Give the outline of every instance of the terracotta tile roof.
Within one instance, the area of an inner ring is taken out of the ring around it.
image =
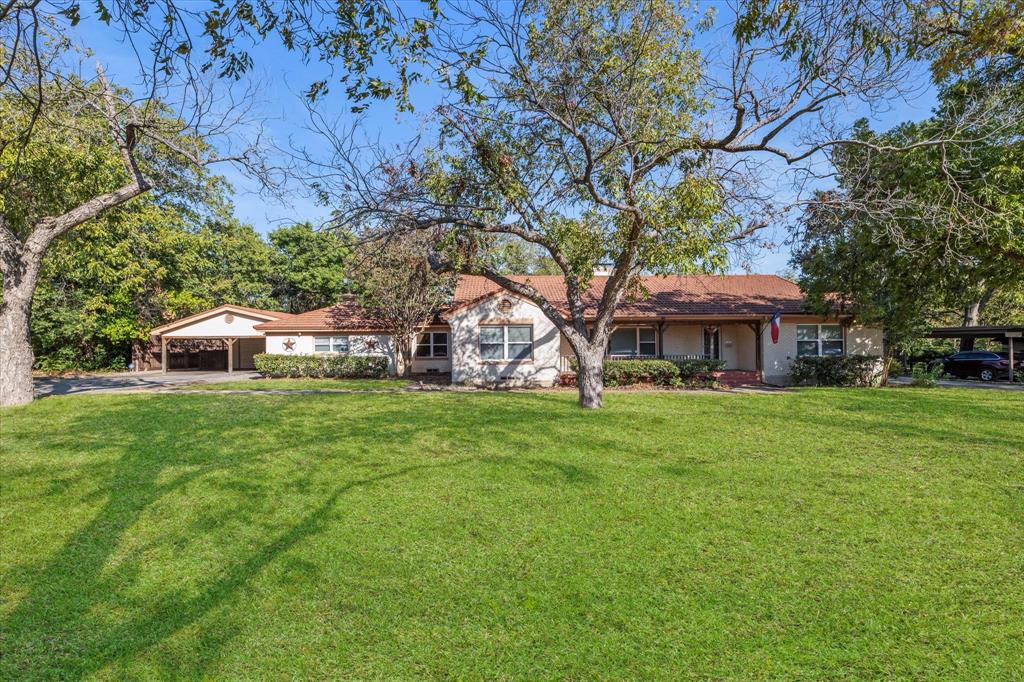
[[[616,313],[618,318],[687,316],[744,317],[770,315],[777,311],[786,314],[804,313],[804,297],[795,283],[773,275],[692,275],[694,276],[644,277],[643,282],[650,296],[622,301]],[[303,332],[328,331],[380,331],[386,328],[384,324],[368,315],[354,296],[344,296],[336,305],[256,325],[255,329],[262,331]],[[501,291],[500,287],[486,278],[475,276],[461,276],[451,303],[442,314],[441,323],[453,311],[483,300]],[[515,280],[530,283],[561,310],[568,310],[562,276],[537,275],[533,276],[514,276]],[[594,309],[607,280],[607,276],[596,276],[587,297],[589,308]]]
[[[666,277],[646,276],[641,279],[649,295],[622,301],[616,312],[616,317],[703,316],[745,316],[770,315],[777,311],[783,314],[798,314],[805,312],[803,295],[797,284],[774,275],[687,275]],[[451,309],[457,309],[484,299],[500,291],[500,287],[486,278],[475,276],[462,276],[457,285]],[[560,275],[513,276],[514,280],[531,284],[562,311],[567,310],[564,282]],[[588,307],[592,315],[607,281],[607,276],[595,276],[587,295]]]
[[[292,315],[286,319],[277,320],[256,325],[254,329],[262,331],[380,331],[386,327],[381,322],[368,315],[353,295],[345,295],[334,305],[300,314]]]

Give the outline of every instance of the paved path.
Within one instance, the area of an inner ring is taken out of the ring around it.
[[[72,394],[162,390],[199,383],[213,383],[254,378],[258,374],[248,371],[236,371],[230,374],[222,372],[188,371],[171,372],[164,374],[158,371],[126,373],[77,377],[45,378],[37,378],[34,382],[37,397]]]
[[[1012,383],[1005,381],[998,381],[988,382],[969,380],[957,380],[941,379],[936,382],[938,387],[947,388],[961,388],[994,390],[1011,391],[1020,391],[1024,392],[1024,384],[1018,382]],[[901,376],[899,377],[890,377],[889,382],[890,385],[909,385],[912,379],[907,376]]]

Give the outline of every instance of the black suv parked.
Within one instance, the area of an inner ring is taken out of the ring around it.
[[[943,364],[946,373],[959,378],[977,377],[985,381],[1008,378],[1009,370],[1009,363],[1008,354],[988,351],[962,351],[944,359]],[[1019,360],[1019,355],[1014,367],[1014,373],[1024,372],[1024,361]]]

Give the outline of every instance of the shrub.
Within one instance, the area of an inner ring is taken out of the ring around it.
[[[796,359],[792,364],[790,371],[792,383],[799,385],[828,386],[872,386],[877,384],[881,376],[879,369],[879,357],[871,355],[849,355],[829,357],[804,357]]]
[[[380,356],[336,355],[313,356],[308,355],[257,354],[254,358],[255,369],[264,376],[275,378],[287,377],[294,378],[304,377],[317,378],[385,378],[388,372],[388,358]]]
[[[723,370],[727,364],[724,360],[710,359],[692,359],[688,360],[683,360],[673,361],[678,368],[680,377],[685,381],[689,381],[694,380],[699,382],[703,382],[712,377],[713,373]]]
[[[915,387],[930,388],[935,387],[937,381],[944,373],[943,367],[941,363],[936,363],[928,364],[924,362],[919,362],[914,364],[911,370],[911,378],[910,385]]]
[[[679,370],[675,363],[665,360],[607,360],[604,365],[604,383],[608,386],[618,386],[642,383],[650,383],[660,385],[671,385],[680,377]]]

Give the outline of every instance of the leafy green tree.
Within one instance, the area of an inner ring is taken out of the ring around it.
[[[884,97],[901,78],[908,59],[894,50],[899,41],[887,33],[894,12],[856,3],[737,3],[733,39],[722,71],[710,71],[692,39],[708,22],[685,5],[667,0],[632,3],[594,0],[557,0],[505,13],[491,2],[467,3],[455,11],[473,30],[433,50],[442,73],[451,73],[448,102],[439,109],[441,139],[406,159],[384,149],[359,159],[349,136],[321,129],[329,144],[331,173],[310,179],[338,207],[339,222],[371,234],[447,228],[435,248],[436,267],[481,275],[536,304],[564,336],[577,358],[580,406],[591,408],[602,406],[602,367],[616,309],[625,294],[641,295],[638,274],[723,270],[733,246],[752,240],[777,208],[759,173],[761,156],[797,165],[819,152],[850,142],[834,124],[848,99]],[[515,238],[544,251],[565,278],[566,304],[550,300],[528,283],[510,279],[496,235]],[[443,69],[469,53],[480,66],[453,73]],[[589,293],[596,267],[608,267],[610,274],[593,296]],[[801,125],[817,137],[804,141],[786,133]],[[783,81],[765,80],[766,73],[787,73]]]
[[[87,5],[94,14],[83,17],[82,2],[0,2],[0,243],[0,271],[3,277],[3,299],[0,305],[0,406],[32,401],[30,324],[32,301],[45,255],[58,237],[158,187],[163,195],[186,192],[189,178],[166,177],[160,155],[187,159],[198,168],[214,161],[232,161],[267,183],[270,177],[250,145],[234,146],[241,152],[229,158],[218,158],[209,137],[244,129],[247,93],[239,100],[230,92],[211,95],[218,79],[237,80],[253,66],[249,46],[275,33],[286,48],[345,65],[337,73],[355,101],[398,94],[400,103],[407,88],[419,75],[406,69],[407,58],[424,48],[437,6],[427,2],[425,15],[406,23],[397,7],[375,0],[349,3],[291,2],[276,3],[216,2],[200,9],[189,3],[105,0]],[[79,80],[67,29],[86,19],[100,21],[139,48],[138,94],[110,87],[100,71],[96,84]],[[369,74],[377,54],[393,55],[398,78],[390,82]],[[320,81],[309,86],[310,99],[326,93],[328,84]],[[179,98],[170,109],[161,104],[160,96]],[[193,53],[202,50],[207,59],[195,59]]]
[[[358,284],[358,295],[362,306],[385,324],[392,337],[401,375],[409,378],[412,371],[412,351],[416,336],[434,317],[441,306],[452,297],[456,280],[450,273],[440,274],[434,271],[429,261],[432,236],[427,233],[412,232],[361,245],[353,256],[352,262],[353,278]]]
[[[967,79],[944,88],[936,114],[924,122],[904,124],[878,135],[861,123],[857,135],[871,146],[846,148],[833,156],[840,185],[805,212],[794,252],[794,264],[801,269],[801,285],[823,305],[833,305],[833,295],[850,304],[862,318],[884,322],[891,346],[905,344],[932,324],[978,324],[984,318],[1005,324],[1020,315],[1012,309],[1024,261],[1024,125],[1013,112],[1020,111],[1012,98],[1003,104],[1011,115],[998,117],[980,116],[962,132],[972,143],[939,148],[919,143],[946,135],[950,128],[963,125],[962,109],[977,105],[978,83]],[[998,293],[1000,305],[988,312],[988,305]],[[886,149],[914,147],[910,152],[895,154]],[[962,348],[970,348],[973,340],[964,339]],[[1001,309],[1004,320],[992,317]]]
[[[205,217],[174,203],[161,203],[146,194],[135,201],[95,219],[55,241],[46,258],[33,301],[32,336],[36,367],[49,370],[121,368],[132,358],[133,346],[146,344],[152,327],[223,303],[275,308],[277,302],[270,296],[271,248],[253,229],[230,218]],[[207,201],[209,213],[224,214],[222,198],[214,194]]]
[[[204,258],[200,269],[194,275],[195,284],[190,288],[206,290],[204,298],[210,306],[228,303],[267,309],[280,309],[280,302],[273,296],[272,281],[275,270],[275,254],[266,241],[250,226],[228,216],[215,218],[206,222],[196,234]]]
[[[328,306],[336,301],[340,295],[347,292],[349,287],[344,266],[349,257],[350,250],[345,238],[332,231],[317,231],[307,222],[274,229],[268,236],[274,251],[273,295],[285,311],[296,313]]]

